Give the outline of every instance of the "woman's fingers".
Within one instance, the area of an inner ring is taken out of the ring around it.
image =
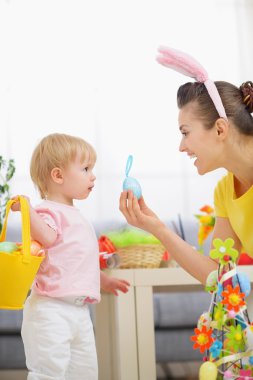
[[[144,200],[143,196],[141,196],[139,200],[140,209],[141,208],[147,208],[147,206]]]
[[[130,191],[127,192],[125,191],[121,193],[120,200],[120,211],[122,212],[129,224],[136,224],[136,222],[137,222],[135,213],[134,208],[136,208],[136,206],[134,207],[135,198],[132,192]]]
[[[119,208],[121,212],[122,212],[125,217],[129,216],[128,215],[127,202],[127,192],[125,191],[123,191],[120,196]]]
[[[130,191],[128,191],[127,203],[127,207],[129,215],[132,221],[133,220],[135,219],[135,214],[133,209],[134,197],[133,193]]]
[[[136,216],[139,214],[140,214],[140,206],[139,202],[137,198],[133,196],[132,203],[132,207],[134,212]]]

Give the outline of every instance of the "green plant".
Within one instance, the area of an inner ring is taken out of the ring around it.
[[[13,176],[15,172],[15,167],[14,160],[12,159],[7,160],[2,157],[4,156],[0,156],[0,232],[2,229],[3,222],[5,215],[5,213],[6,205],[10,197],[10,189],[9,182]]]

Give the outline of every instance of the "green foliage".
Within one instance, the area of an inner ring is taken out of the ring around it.
[[[144,231],[138,229],[132,228],[125,228],[127,229],[123,229],[115,231],[109,231],[104,234],[112,241],[115,246],[115,247],[120,248],[132,245],[141,244],[160,244],[160,241],[152,235],[147,233]]]
[[[9,183],[13,176],[15,172],[15,167],[14,160],[12,159],[7,160],[0,156],[0,232],[2,229],[3,221],[4,221],[6,205],[10,197],[10,188]]]

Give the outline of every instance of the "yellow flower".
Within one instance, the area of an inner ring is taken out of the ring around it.
[[[228,327],[229,331],[226,335],[226,336],[228,339],[228,340],[227,344],[228,348],[233,348],[237,353],[239,350],[243,351],[245,347],[245,343],[241,325],[239,324],[236,326],[230,326]]]

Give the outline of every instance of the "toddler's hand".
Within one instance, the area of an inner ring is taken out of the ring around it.
[[[103,291],[107,293],[111,293],[115,295],[116,296],[118,296],[118,291],[120,291],[124,293],[127,293],[129,289],[130,283],[127,281],[123,279],[119,279],[112,277],[107,276],[104,272],[101,272],[101,287]]]
[[[11,209],[11,210],[15,212],[16,211],[20,211],[21,209],[20,203],[18,199],[20,195],[15,195],[17,196],[14,196],[10,199],[15,201],[16,202],[12,204]],[[28,201],[29,204],[30,202],[30,201],[29,197],[22,195],[22,197],[27,199]]]

